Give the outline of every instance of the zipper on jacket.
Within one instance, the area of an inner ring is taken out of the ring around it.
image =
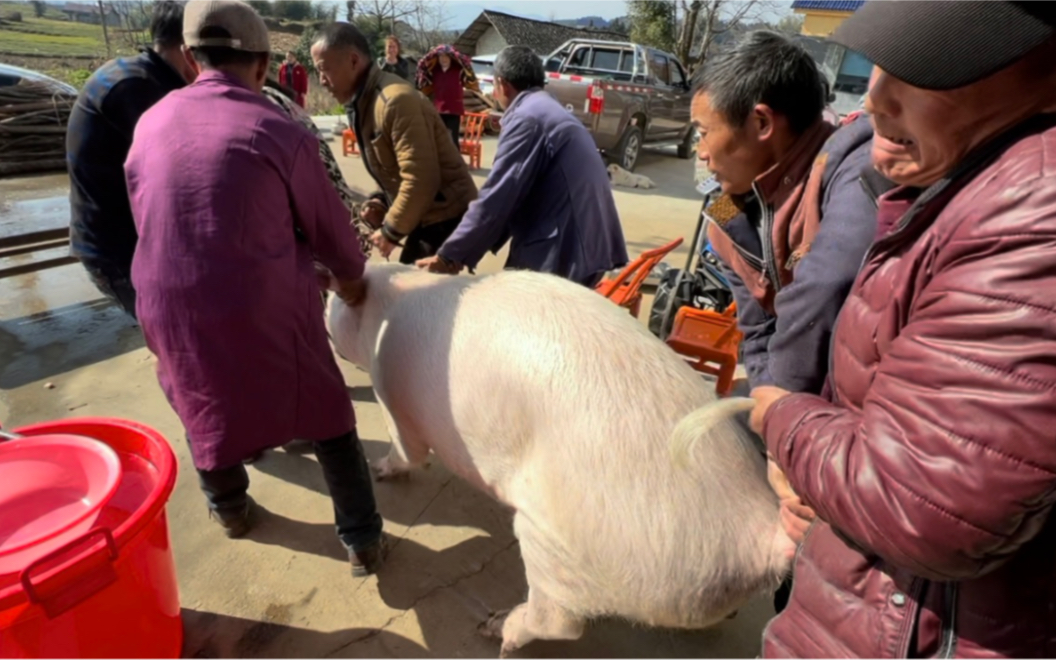
[[[750,266],[759,271],[764,273],[766,272],[764,263],[756,256],[742,246],[735,240],[730,235],[721,225],[710,218],[706,212],[702,212],[707,222],[715,226],[715,228],[726,236],[734,247],[738,254],[748,262]]]
[[[909,658],[910,646],[914,640],[914,632],[918,626],[918,617],[921,610],[920,602],[924,593],[924,588],[926,581],[920,578],[913,578],[906,595],[908,601],[912,606],[906,608],[906,617],[902,620],[909,623],[902,626],[902,636],[895,657],[900,658]]]
[[[879,195],[872,188],[864,175],[860,175],[858,180],[861,186],[872,203],[874,207],[878,210],[879,206]],[[862,269],[860,264],[859,271]]]
[[[945,584],[945,615],[942,619],[942,627],[941,634],[942,644],[937,657],[944,658],[952,658],[956,650],[957,642],[956,626],[957,622],[957,601],[959,597],[959,583],[952,582]]]
[[[764,198],[754,182],[752,187],[760,208],[760,222],[763,228],[761,239],[764,262],[764,267],[763,271],[773,286],[775,294],[781,290],[782,286],[776,263],[772,234],[774,219]]]

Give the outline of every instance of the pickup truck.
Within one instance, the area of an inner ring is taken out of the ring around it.
[[[685,159],[692,158],[696,133],[690,121],[691,88],[686,70],[674,55],[629,42],[574,39],[567,41],[545,60],[547,91],[586,126],[593,136],[598,148],[607,159],[630,171],[634,170],[642,145],[677,145],[678,156]]]

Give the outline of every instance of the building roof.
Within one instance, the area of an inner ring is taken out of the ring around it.
[[[865,0],[794,0],[792,7],[793,10],[813,10],[824,11],[847,12],[852,13],[858,10],[861,6],[865,4]]]
[[[99,5],[95,4],[82,4],[67,2],[60,10],[66,13],[73,13],[99,15],[100,11]],[[103,5],[103,11],[106,13],[113,13],[115,9],[111,6]]]
[[[510,45],[527,46],[541,56],[548,55],[565,42],[577,38],[589,38],[607,40],[627,40],[626,36],[615,32],[572,27],[550,22],[533,20],[494,11],[486,10],[452,43],[457,50],[469,54],[489,55],[493,53],[476,53],[475,48],[477,41],[492,26]]]

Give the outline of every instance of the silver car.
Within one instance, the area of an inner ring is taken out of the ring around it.
[[[27,69],[11,65],[0,63],[0,87],[11,86],[16,85],[23,81],[37,83],[42,83],[58,91],[77,96],[78,90],[72,86],[68,84],[40,73]]]

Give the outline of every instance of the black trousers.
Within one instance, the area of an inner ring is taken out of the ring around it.
[[[382,520],[377,511],[368,465],[358,436],[354,430],[335,438],[314,443],[315,453],[324,475],[333,503],[337,535],[346,548],[358,551],[365,550],[379,541],[382,529]],[[209,508],[218,512],[239,511],[246,505],[249,477],[245,466],[240,463],[236,466],[210,471],[198,470],[200,486],[207,499]]]
[[[404,264],[414,264],[418,259],[434,256],[442,245],[458,226],[462,218],[451,219],[424,226],[419,226],[404,239],[404,244],[399,261]]]
[[[91,281],[102,294],[112,302],[121,307],[123,311],[134,319],[136,318],[136,294],[128,273],[122,273],[117,267],[89,262],[82,262]]]
[[[441,114],[440,116],[445,126],[447,127],[451,134],[456,147],[460,147],[460,134],[461,116],[450,114]]]

